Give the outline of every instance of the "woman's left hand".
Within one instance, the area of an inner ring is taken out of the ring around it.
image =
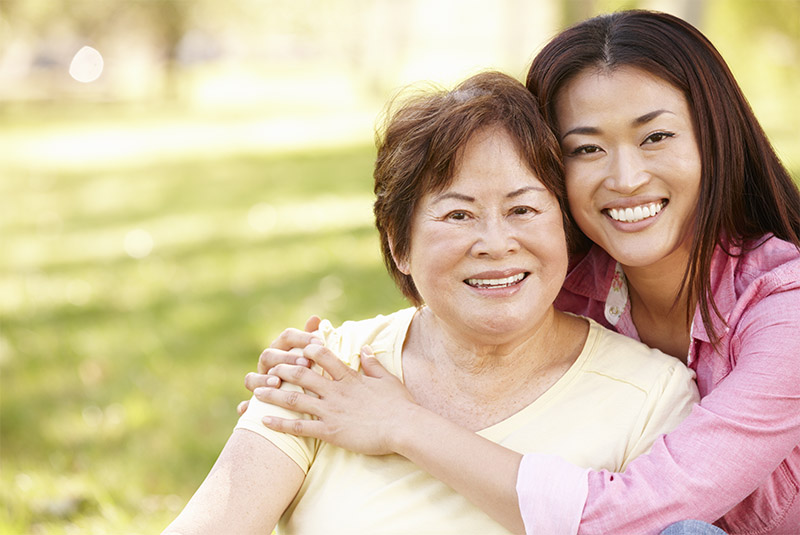
[[[299,436],[312,437],[358,453],[376,455],[394,453],[395,449],[393,432],[401,426],[402,419],[410,417],[417,405],[402,383],[379,363],[368,346],[361,349],[362,374],[352,369],[340,361],[333,352],[321,345],[309,345],[304,350],[304,356],[318,364],[328,373],[328,377],[304,367],[282,364],[275,367],[268,373],[317,395],[266,387],[257,388],[254,393],[259,400],[291,410],[316,416],[317,420],[294,420],[275,417],[265,417],[262,422],[270,429]]]

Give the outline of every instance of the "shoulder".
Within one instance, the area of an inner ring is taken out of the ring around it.
[[[679,360],[645,344],[605,328],[590,319],[590,333],[587,342],[587,350],[591,352],[584,368],[585,372],[599,374],[611,380],[624,383],[645,393],[649,393],[654,389],[662,389],[666,383],[676,381],[689,384],[694,378],[694,373]]]
[[[327,319],[320,324],[319,331],[326,345],[346,363],[354,367],[358,366],[360,350],[364,345],[370,345],[378,358],[385,354],[391,355],[399,343],[401,346],[416,310],[413,306],[387,315],[379,315],[369,319],[354,321],[345,321],[340,327],[334,327]]]
[[[748,317],[761,316],[765,306],[774,319],[775,306],[786,310],[795,316],[800,316],[800,250],[792,244],[771,236],[767,236],[755,244],[731,250],[729,255],[720,254],[712,263],[712,284],[715,302],[730,328]]]
[[[787,286],[800,286],[800,251],[795,245],[772,236],[767,236],[758,242],[745,247],[733,254],[732,260],[735,267],[732,274],[734,278],[737,293],[745,293],[748,288],[754,285],[776,287]]]

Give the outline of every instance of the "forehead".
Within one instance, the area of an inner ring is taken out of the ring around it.
[[[614,69],[590,68],[583,70],[565,84],[558,93],[556,100],[556,112],[559,125],[563,127],[564,123],[583,122],[618,117],[627,119],[644,115],[658,109],[666,109],[674,114],[688,118],[690,114],[688,103],[682,91],[666,80],[638,67],[623,66]]]
[[[421,195],[423,205],[437,204],[449,200],[483,204],[487,201],[520,197],[522,195],[533,195],[554,198],[553,194],[528,165],[528,161],[522,156],[514,139],[502,126],[479,129],[463,147],[456,166],[450,180],[439,188],[433,189]]]
[[[479,187],[490,185],[531,183],[542,187],[542,182],[530,168],[528,160],[521,154],[518,142],[503,126],[496,125],[482,128],[473,134],[460,150],[452,178],[444,189],[451,189],[461,187]]]

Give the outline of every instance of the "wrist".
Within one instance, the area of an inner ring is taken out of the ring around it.
[[[390,426],[389,441],[388,447],[395,453],[410,459],[418,447],[418,441],[425,436],[427,423],[433,413],[417,404],[411,401],[404,403],[398,410],[395,418],[387,422]]]

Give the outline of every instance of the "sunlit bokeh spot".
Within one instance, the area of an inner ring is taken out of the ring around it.
[[[82,416],[84,421],[89,428],[95,429],[101,425],[103,418],[103,411],[98,407],[94,405],[91,405],[84,408],[82,412]]]
[[[334,301],[343,295],[343,281],[338,277],[334,275],[329,275],[322,278],[319,284],[319,295],[323,301],[330,302]]]
[[[78,368],[78,374],[84,386],[90,387],[98,384],[103,379],[104,375],[103,368],[95,360],[88,360],[81,363]]]
[[[99,78],[103,72],[104,64],[103,58],[99,51],[89,46],[83,46],[75,55],[70,63],[69,72],[70,76],[77,81],[84,83],[89,83],[93,82]]]
[[[131,258],[139,259],[147,257],[152,251],[154,244],[153,238],[151,237],[150,233],[142,229],[136,229],[127,233],[124,240],[124,250]]]
[[[34,484],[33,480],[28,474],[24,473],[20,473],[15,475],[15,482],[17,486],[21,491],[26,492],[33,488]]]
[[[248,222],[251,228],[260,233],[265,233],[269,231],[274,227],[277,217],[276,212],[274,207],[266,203],[260,203],[253,206],[248,213]]]

